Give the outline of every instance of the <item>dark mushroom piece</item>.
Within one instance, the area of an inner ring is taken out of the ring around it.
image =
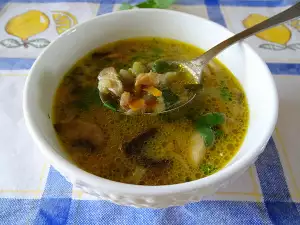
[[[140,134],[129,142],[125,143],[121,146],[121,150],[124,151],[127,156],[130,157],[134,158],[139,165],[144,167],[145,168],[154,168],[152,167],[159,168],[165,168],[169,167],[172,163],[172,161],[168,159],[154,159],[144,155],[143,152],[143,148],[145,144],[145,142],[151,138],[153,138],[158,131],[157,128],[151,128]]]
[[[158,131],[157,128],[151,128],[142,133],[137,136],[130,141],[126,143],[122,144],[121,149],[125,152],[127,156],[131,157],[132,156],[136,156],[141,154],[146,141],[153,137]]]
[[[92,152],[105,147],[105,139],[106,141],[105,135],[103,131],[98,125],[87,122],[84,122],[78,119],[75,119],[71,121],[66,123],[62,123],[54,124],[54,127],[57,133],[59,133],[62,138],[63,139],[67,141],[71,146],[72,147],[76,149],[84,149],[90,151],[88,152]]]

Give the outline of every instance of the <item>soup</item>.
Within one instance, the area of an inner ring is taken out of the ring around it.
[[[127,115],[133,115],[150,113],[155,114],[161,113],[182,106],[192,99],[196,90],[201,88],[202,86],[197,83],[197,78],[192,75],[185,66],[165,60],[156,60],[158,61],[146,63],[135,61],[130,69],[121,69],[118,73],[114,67],[109,67],[105,68],[100,72],[98,77],[99,81],[98,84],[99,94],[103,103],[103,105],[115,111],[119,111],[124,113]]]
[[[247,130],[249,113],[245,94],[240,84],[227,68],[215,59],[204,70],[201,83],[202,87],[198,90],[195,98],[189,103],[180,109],[166,113],[154,115],[138,114],[133,116],[114,111],[102,103],[99,97],[98,74],[106,68],[114,68],[118,75],[122,70],[131,68],[136,61],[145,65],[162,58],[166,58],[178,60],[188,60],[200,55],[203,51],[189,44],[170,39],[146,37],[123,40],[107,44],[95,50],[76,63],[72,69],[65,75],[56,92],[53,105],[53,124],[62,146],[73,162],[81,168],[98,176],[119,182],[143,185],[166,185],[187,182],[205,177],[221,169],[234,157],[242,143]],[[169,90],[165,98],[173,99],[178,98],[177,94]]]

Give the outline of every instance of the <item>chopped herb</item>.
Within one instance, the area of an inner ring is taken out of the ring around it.
[[[78,95],[79,99],[71,103],[76,107],[79,108],[82,110],[88,110],[91,105],[101,105],[101,101],[99,96],[99,92],[97,88],[93,87],[86,87],[78,90]]]
[[[99,90],[95,87],[86,87],[84,88],[83,88],[81,93],[81,98],[87,102],[88,104],[92,104],[99,105],[101,104],[101,101],[99,95]]]
[[[134,6],[128,3],[122,3],[122,4],[119,9],[122,10],[126,10],[134,8]]]
[[[139,8],[158,8],[156,3],[155,0],[146,0],[146,1],[136,4],[135,6]]]
[[[50,119],[50,115],[48,114],[47,114],[49,119]]]
[[[135,7],[142,8],[167,8],[171,6],[175,1],[173,0],[146,0],[146,1],[136,4]],[[127,3],[123,3],[120,8],[120,10],[131,9],[134,7],[134,6]],[[124,4],[125,6],[122,5]]]
[[[200,116],[196,123],[196,126],[200,127],[203,126],[213,127],[214,126],[223,124],[225,121],[225,117],[223,113],[220,113],[216,112],[214,113],[208,113],[204,115]]]
[[[156,8],[160,8],[165,9],[170,7],[175,1],[176,0],[154,0],[156,3],[158,7]]]
[[[179,99],[180,98],[169,89],[165,89],[163,90],[162,91],[162,96],[163,96],[166,107],[167,108],[168,108],[176,103]]]
[[[224,86],[222,87],[221,88],[220,93],[222,98],[227,101],[232,101],[232,93],[229,91],[228,87]]]
[[[214,165],[206,164],[202,164],[201,166],[200,164],[200,169],[202,170],[205,175],[209,175],[213,173],[213,172],[217,170],[217,169]]]
[[[153,64],[151,69],[152,69],[153,72],[160,73],[164,73],[169,72],[178,71],[178,65],[174,64],[171,64],[165,61],[160,60],[156,60]],[[153,56],[156,57],[158,56]]]
[[[214,133],[212,129],[208,127],[196,127],[197,131],[200,133],[204,140],[206,147],[209,147],[213,145],[215,138],[215,137]]]
[[[153,63],[152,67],[152,71],[158,73],[164,73],[169,72],[173,70],[173,66],[168,63],[169,62],[163,61],[157,61]]]
[[[222,137],[224,134],[224,132],[222,130],[218,129],[219,130],[215,130],[215,137],[218,138]]]

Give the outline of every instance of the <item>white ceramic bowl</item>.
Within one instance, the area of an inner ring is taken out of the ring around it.
[[[247,44],[237,44],[229,48],[217,57],[227,66],[239,80],[244,88],[247,96],[250,110],[250,119],[249,128],[245,139],[238,153],[224,169],[208,177],[191,182],[173,185],[159,186],[142,186],[119,183],[98,177],[82,170],[67,159],[59,144],[50,119],[53,97],[57,87],[63,76],[75,62],[93,49],[109,42],[132,37],[145,36],[155,36],[172,38],[190,43],[203,49],[207,49],[232,35],[227,29],[208,20],[191,15],[175,11],[152,9],[138,10],[122,11],[100,16],[77,26],[66,32],[48,46],[35,62],[31,69],[25,85],[23,106],[26,123],[31,135],[41,151],[50,161],[53,166],[59,171],[71,182],[85,191],[100,198],[112,201],[118,204],[140,207],[151,207],[156,208],[180,205],[199,200],[204,196],[213,194],[219,188],[227,184],[242,174],[257,158],[264,148],[273,131],[277,118],[278,104],[277,93],[272,76],[266,65],[256,53]]]

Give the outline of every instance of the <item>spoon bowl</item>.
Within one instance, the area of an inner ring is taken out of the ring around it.
[[[198,90],[197,85],[200,89],[201,85],[201,78],[203,67],[207,65],[213,58],[228,47],[246,38],[264,30],[280,24],[295,18],[300,17],[300,2],[295,4],[295,5],[280,13],[239,33],[234,35],[218,44],[210,49],[200,56],[196,58],[191,61],[182,61],[162,60],[171,65],[173,64],[178,65],[182,67],[190,73],[194,77],[196,82],[193,86],[185,87],[188,90],[195,93],[187,100],[175,103],[158,114],[170,112],[178,109],[186,105],[192,101],[195,97]],[[100,98],[104,104],[109,108],[114,109],[108,105],[110,105],[100,93]],[[152,114],[156,115],[159,113],[146,113],[146,112],[142,114]],[[123,111],[119,110],[114,110],[119,112],[124,113]]]
[[[191,61],[168,61],[168,63],[173,64],[177,64],[182,66],[191,74],[196,78],[196,81],[199,85],[201,82],[201,76],[204,65],[205,66],[217,55],[225,49],[230,46],[246,38],[264,30],[280,24],[295,18],[300,17],[300,1],[293,6],[282,12],[270,18],[231,37],[223,41],[210,49],[200,56]],[[176,106],[161,113],[169,112],[180,108],[184,106],[193,100],[196,95],[196,91],[195,94],[187,101],[182,104]]]

